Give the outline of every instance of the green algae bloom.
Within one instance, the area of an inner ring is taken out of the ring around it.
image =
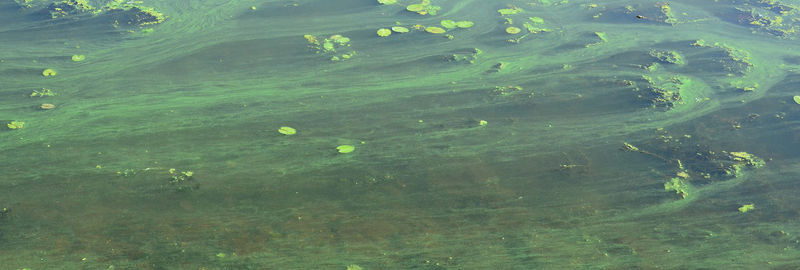
[[[341,146],[337,146],[336,148],[339,153],[350,153],[354,151],[355,149],[356,148],[352,145],[339,145]]]
[[[681,178],[676,177],[672,178],[668,181],[669,182],[664,183],[665,190],[669,190],[674,191],[683,198],[685,199],[688,195],[689,191],[689,187],[687,183],[682,180]]]

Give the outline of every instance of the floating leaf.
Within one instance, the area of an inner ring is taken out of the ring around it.
[[[42,71],[42,75],[46,77],[54,76],[58,73],[54,70],[49,68],[47,69],[45,69]]]
[[[502,15],[511,15],[519,13],[522,10],[518,8],[504,8],[506,9],[502,9],[496,10]]]
[[[457,23],[455,21],[451,20],[442,20],[441,23],[442,26],[446,28],[451,29],[458,27]]]
[[[534,23],[541,24],[545,23],[544,22],[543,18],[539,17],[529,17],[529,20]]]
[[[462,28],[468,28],[473,26],[475,24],[471,21],[460,21],[456,22],[457,27]]]
[[[283,126],[278,129],[279,134],[280,133],[286,135],[292,135],[296,134],[297,131],[294,128],[286,126]]]
[[[86,56],[84,55],[79,55],[75,54],[77,55],[73,55],[71,59],[72,59],[72,61],[78,62],[82,61],[86,59]]]
[[[406,7],[407,10],[413,12],[419,12],[425,10],[425,5],[421,4],[411,4]]]
[[[438,27],[426,27],[425,30],[426,31],[430,33],[439,34],[445,33],[446,31],[445,29]]]
[[[521,32],[521,29],[517,27],[512,26],[508,26],[505,31],[509,34],[517,34]]]
[[[354,151],[355,147],[351,145],[341,145],[335,148],[340,152],[338,153],[350,153]]]
[[[800,104],[800,96],[797,95],[793,97],[793,99],[795,103]]]
[[[391,35],[392,31],[389,29],[385,28],[381,28],[377,30],[377,35],[381,37],[386,37],[390,35]]]
[[[400,26],[394,26],[396,27],[391,27],[391,30],[398,33],[406,33],[410,31],[408,28]]]
[[[385,5],[389,5],[397,3],[397,0],[377,0],[378,3]]]

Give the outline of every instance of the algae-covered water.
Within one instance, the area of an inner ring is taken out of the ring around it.
[[[800,19],[800,0],[645,1],[467,0],[291,0],[48,1],[0,0],[0,243],[0,269],[799,269],[800,261],[800,96]],[[338,153],[341,145],[352,145],[352,153]]]

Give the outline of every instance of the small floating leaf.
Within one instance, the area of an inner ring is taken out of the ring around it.
[[[280,133],[286,135],[292,135],[296,134],[297,131],[294,128],[286,126],[283,126],[278,129],[279,134]]]
[[[377,30],[377,35],[381,37],[386,37],[390,35],[391,35],[392,31],[390,29],[384,28],[382,28]]]
[[[798,95],[797,95],[793,97],[793,99],[796,104],[800,104],[800,96]]]
[[[47,69],[45,69],[42,71],[42,75],[46,77],[54,76],[58,73],[54,70],[49,68]]]
[[[529,17],[529,20],[534,23],[541,24],[545,23],[544,22],[544,20],[540,17]]]
[[[521,29],[517,27],[511,26],[509,27],[507,27],[505,31],[509,34],[517,34],[521,32]]]
[[[396,27],[391,27],[391,30],[398,33],[406,33],[410,31],[408,28],[400,26],[394,26]]]
[[[351,145],[341,145],[336,148],[337,149],[339,153],[350,153],[354,151],[355,147]]]
[[[442,26],[446,28],[450,29],[458,27],[457,23],[455,21],[451,20],[442,20],[441,23]]]
[[[425,30],[426,31],[430,33],[439,34],[445,33],[446,31],[445,29],[438,27],[426,27]]]
[[[475,24],[471,21],[460,21],[456,22],[457,27],[462,28],[468,28],[473,26]]]
[[[82,61],[86,59],[86,56],[84,55],[76,55],[78,54],[71,56],[72,61],[77,62],[78,62]]]
[[[398,1],[396,0],[377,0],[378,2],[379,3],[385,5],[389,5],[394,4]]]

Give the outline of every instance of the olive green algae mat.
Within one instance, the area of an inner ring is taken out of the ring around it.
[[[800,42],[800,2],[787,0],[653,1],[302,0],[286,1],[92,1],[0,0],[0,243],[0,260],[4,269],[791,269],[800,268],[800,182]]]

